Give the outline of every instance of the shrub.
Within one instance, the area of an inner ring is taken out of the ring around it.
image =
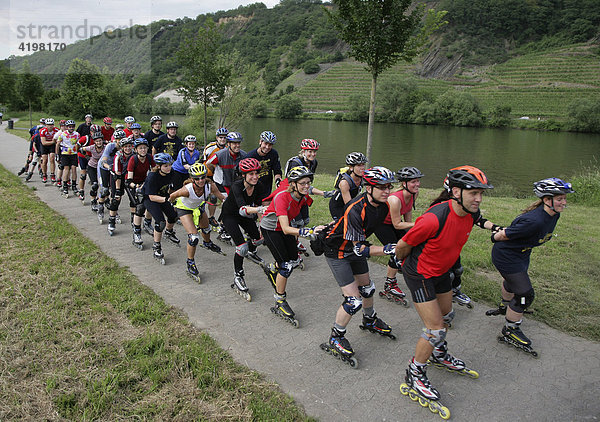
[[[354,94],[349,97],[349,110],[347,114],[346,112],[345,119],[353,121],[368,121],[369,105],[369,97],[362,95],[358,94]]]
[[[301,100],[297,96],[293,95],[284,95],[277,101],[275,110],[275,114],[277,118],[284,119],[292,119],[299,115],[301,115],[303,110]]]
[[[569,196],[569,201],[589,206],[600,206],[600,169],[597,162],[590,166],[582,168],[580,172],[574,176],[571,181],[575,193]]]
[[[511,110],[511,106],[505,106],[497,105],[488,113],[488,126],[495,128],[501,128],[509,126],[511,123],[511,115],[510,117]]]
[[[582,132],[600,132],[600,98],[594,101],[587,99],[580,100],[577,100],[570,104],[569,108],[570,110],[568,114],[569,118],[568,125],[570,130]]]
[[[306,75],[307,74],[314,74],[319,72],[320,68],[319,64],[314,61],[309,61],[304,65],[303,69]]]

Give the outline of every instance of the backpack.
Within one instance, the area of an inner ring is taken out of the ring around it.
[[[327,237],[334,225],[333,223],[326,226],[322,231],[317,234],[315,238],[310,240],[310,246],[315,256],[320,256],[325,252],[325,248],[328,248],[325,243],[325,238]]]
[[[349,167],[347,166],[343,167],[341,167],[337,172],[334,181],[334,187],[335,189],[339,189],[339,185],[341,181],[343,178],[343,174],[347,174]]]

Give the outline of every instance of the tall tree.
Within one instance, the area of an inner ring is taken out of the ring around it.
[[[17,93],[23,100],[28,105],[29,113],[30,127],[32,124],[32,118],[31,114],[32,110],[32,103],[41,104],[41,100],[44,94],[44,90],[41,78],[37,75],[31,73],[28,61],[26,60],[23,64],[22,72],[18,75],[17,86]]]
[[[425,4],[420,4],[411,9],[412,0],[332,0],[336,8],[327,11],[331,21],[340,34],[342,39],[351,46],[351,55],[359,61],[366,65],[366,70],[371,73],[372,78],[366,154],[369,161],[371,157],[372,140],[375,112],[377,78],[384,71],[400,60],[409,62],[420,53],[432,32],[448,22],[443,20],[446,11],[435,12],[431,9],[426,11]]]
[[[85,60],[78,59],[74,59],[71,63],[64,80],[61,91],[61,96],[68,108],[71,115],[83,119],[85,114],[90,113],[100,116],[105,115],[109,105],[109,98],[106,91],[104,78],[98,67]]]
[[[203,27],[198,30],[197,34],[191,36],[183,42],[181,47],[176,54],[176,60],[182,72],[182,76],[178,83],[179,87],[177,91],[182,94],[185,100],[202,105],[204,112],[204,146],[207,141],[207,111],[208,107],[219,103],[222,99],[231,76],[231,70],[227,63],[221,47],[222,36],[214,21],[208,18]]]

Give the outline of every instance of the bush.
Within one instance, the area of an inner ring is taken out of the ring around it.
[[[368,121],[369,115],[369,97],[364,96],[359,94],[354,94],[349,97],[349,110],[347,114],[346,112],[345,119],[353,121],[359,121],[363,122]]]
[[[503,106],[497,105],[488,113],[488,126],[495,128],[503,128],[509,126],[511,123],[511,115],[510,117],[511,110],[511,106]]]
[[[600,169],[597,162],[588,167],[584,167],[571,181],[575,193],[569,196],[569,201],[589,206],[600,206]]]
[[[570,104],[569,118],[568,125],[570,130],[582,132],[600,132],[600,98],[594,101],[587,99],[583,99],[581,100],[577,100]]]
[[[376,112],[377,119],[384,121],[396,123],[411,123],[413,114],[418,104],[422,102],[425,96],[423,92],[419,90],[416,82],[410,78],[406,80],[385,80],[378,88],[378,106]]]
[[[277,118],[284,119],[293,119],[297,116],[302,114],[303,110],[301,100],[297,96],[293,95],[284,95],[277,101],[275,110],[275,114]]]
[[[469,126],[478,127],[483,124],[483,116],[480,108],[476,100],[470,94],[454,90],[449,90],[436,98],[432,105],[427,101],[423,101],[416,108],[412,118],[415,123],[428,124],[443,124],[457,126]]]
[[[250,114],[252,117],[259,118],[263,118],[267,116],[267,111],[268,105],[266,100],[260,98],[256,98],[254,99],[253,99],[249,106],[250,110]]]
[[[314,61],[309,61],[304,65],[303,69],[306,75],[307,74],[314,74],[319,72],[320,68],[319,64]]]

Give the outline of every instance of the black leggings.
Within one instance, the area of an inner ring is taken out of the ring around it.
[[[285,234],[281,231],[275,231],[262,228],[262,232],[265,239],[266,244],[278,265],[281,269],[283,263],[298,259],[297,241],[295,236]]]
[[[408,230],[401,230],[395,229],[392,224],[379,224],[375,229],[374,233],[379,241],[384,245],[392,243],[395,244],[406,234]],[[395,269],[399,269],[397,266],[392,256],[388,262],[388,266]]]
[[[247,218],[221,214],[222,221],[225,227],[226,232],[231,236],[236,246],[240,246],[246,242],[241,230],[242,229],[246,232],[251,239],[256,240],[260,239],[260,232],[254,220]],[[236,272],[243,271],[243,257],[236,253],[234,256],[234,268]],[[249,251],[254,252],[256,247],[253,242],[249,242],[248,247]]]
[[[161,203],[155,202],[147,198],[144,201],[145,208],[150,212],[155,221],[156,225],[158,225],[165,220],[165,214],[166,216],[166,221],[172,224],[177,221],[177,214],[172,204],[168,201]]]

